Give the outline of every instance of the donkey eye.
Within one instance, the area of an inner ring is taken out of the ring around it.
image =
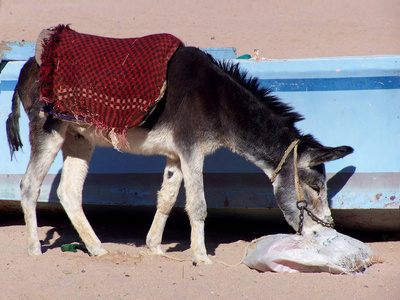
[[[310,188],[314,190],[315,192],[319,194],[320,192],[320,187],[315,185],[310,185]]]

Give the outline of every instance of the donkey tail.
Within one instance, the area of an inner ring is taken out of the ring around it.
[[[6,128],[9,147],[10,148],[11,160],[12,160],[15,151],[18,151],[23,146],[20,135],[19,119],[20,117],[20,97],[18,92],[18,88],[17,86],[13,94],[12,103],[12,110],[7,119],[6,124]]]

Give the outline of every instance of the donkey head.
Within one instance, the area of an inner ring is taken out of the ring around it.
[[[328,204],[326,182],[326,177],[324,163],[341,158],[353,152],[352,148],[348,146],[335,147],[335,148],[321,146],[312,148],[301,142],[293,151],[293,156],[289,155],[273,184],[274,188],[274,193],[278,203],[284,214],[286,220],[296,231],[300,230],[302,235],[311,235],[316,233],[325,229],[328,224],[333,224],[333,220],[331,214]],[[300,218],[301,212],[300,208],[305,206],[303,223],[300,227]],[[294,163],[297,159],[297,168],[294,167]],[[300,200],[305,200],[298,204],[296,203]],[[299,191],[300,192],[296,192],[296,185]],[[295,182],[297,176],[298,184]]]

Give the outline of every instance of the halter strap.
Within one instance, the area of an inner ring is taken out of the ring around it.
[[[295,156],[296,162],[297,160],[297,146],[299,142],[299,139],[295,139],[289,146],[285,152],[280,162],[275,170],[272,175],[270,179],[270,181],[273,183],[275,181],[276,177],[280,171],[288,156],[292,150],[296,147]],[[297,175],[297,164],[295,164],[295,172]]]
[[[294,162],[295,180],[295,185],[297,200],[298,206],[299,204],[299,203],[303,202],[306,204],[302,190],[300,183],[298,172],[297,162],[298,154],[297,152],[298,144],[297,142],[294,148]]]
[[[299,178],[298,171],[297,163],[298,155],[297,151],[298,147],[299,139],[295,139],[290,145],[285,152],[280,162],[275,170],[272,175],[270,180],[273,184],[276,178],[291,151],[294,149],[293,155],[295,188],[297,200],[296,205],[300,211],[299,220],[299,226],[297,234],[301,234],[303,226],[304,216],[304,212],[305,210],[312,220],[321,225],[328,228],[334,228],[334,222],[326,222],[322,220],[313,214],[312,211],[307,208],[307,202],[305,201]]]

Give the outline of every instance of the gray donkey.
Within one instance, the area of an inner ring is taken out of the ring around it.
[[[252,78],[238,68],[237,64],[218,62],[197,48],[183,47],[178,49],[169,63],[167,73],[167,88],[163,97],[154,110],[142,125],[129,129],[126,134],[127,143],[121,145],[121,151],[144,155],[157,154],[165,155],[167,159],[162,186],[158,194],[157,210],[146,240],[148,246],[153,253],[162,254],[161,243],[164,228],[183,180],[186,192],[186,209],[191,225],[191,247],[193,264],[211,263],[206,251],[204,236],[204,224],[207,213],[203,184],[203,159],[221,146],[240,154],[263,170],[273,183],[274,195],[288,223],[299,233],[309,235],[332,226],[333,222],[328,204],[324,163],[341,158],[353,152],[351,147],[324,147],[310,135],[304,135],[294,126],[302,117],[260,85],[257,78]],[[85,216],[82,207],[82,192],[91,156],[96,146],[111,146],[111,136],[99,136],[93,125],[63,120],[43,112],[38,79],[39,66],[33,57],[22,68],[12,101],[12,110],[7,122],[7,132],[12,156],[22,145],[19,135],[20,100],[29,117],[31,152],[27,170],[21,182],[21,201],[27,228],[28,254],[33,255],[42,254],[37,229],[36,204],[42,183],[58,152],[62,149],[63,163],[61,179],[57,192],[60,201],[71,221],[91,255],[97,256],[107,253]]]

